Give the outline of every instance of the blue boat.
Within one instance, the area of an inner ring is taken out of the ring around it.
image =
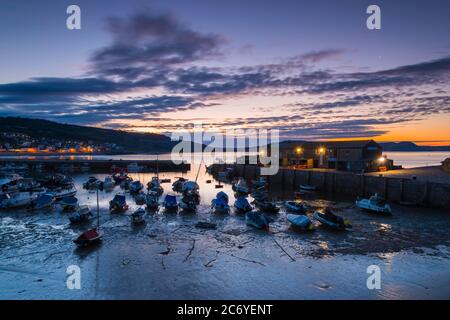
[[[351,228],[351,226],[348,220],[342,218],[342,217],[338,216],[331,212],[331,210],[327,208],[323,213],[318,211],[314,213],[313,217],[323,225],[331,229],[336,230],[342,231],[348,229],[346,228]]]
[[[311,231],[315,229],[314,225],[308,216],[304,215],[291,214],[287,214],[287,220],[295,227],[304,230]]]
[[[126,202],[126,198],[125,195],[120,194],[116,194],[113,199],[109,203],[109,208],[111,212],[122,212],[127,210],[128,208],[128,206]]]
[[[163,205],[166,210],[170,211],[174,211],[178,209],[178,204],[176,196],[167,194],[163,202]]]
[[[224,214],[228,214],[230,211],[230,207],[228,204],[228,196],[227,198],[221,197],[216,197],[216,199],[213,199],[211,203],[211,207],[214,212]]]
[[[71,196],[69,197],[65,197],[61,199],[59,203],[65,212],[66,211],[74,211],[78,206],[78,199],[75,197]]]

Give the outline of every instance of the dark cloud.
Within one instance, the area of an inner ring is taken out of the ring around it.
[[[112,44],[95,52],[91,59],[93,71],[97,74],[110,75],[115,75],[126,77],[142,75],[161,68],[202,60],[220,55],[220,48],[226,41],[223,37],[215,34],[205,34],[195,31],[180,23],[168,14],[155,15],[146,12],[133,15],[125,19],[116,17],[108,20],[108,29],[114,38]]]

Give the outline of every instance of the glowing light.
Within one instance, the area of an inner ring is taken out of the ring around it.
[[[381,163],[384,163],[386,159],[385,157],[381,157],[377,160]]]
[[[297,154],[303,153],[301,152],[303,151],[301,147],[297,147],[295,151],[296,151]]]
[[[320,147],[318,150],[319,153],[322,154],[326,151],[325,150],[323,147]]]

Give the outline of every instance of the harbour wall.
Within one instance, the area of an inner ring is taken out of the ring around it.
[[[188,163],[175,164],[170,160],[112,160],[85,160],[55,159],[0,159],[0,166],[4,166],[13,163],[17,165],[27,165],[29,170],[35,170],[38,168],[44,172],[48,171],[50,172],[65,169],[76,171],[85,171],[95,173],[109,173],[116,169],[126,169],[131,164],[136,164],[139,168],[139,172],[156,172],[156,170],[163,172],[186,172],[190,170],[190,164]]]
[[[367,197],[375,193],[377,193],[389,201],[419,206],[430,207],[445,208],[450,209],[450,184],[420,180],[394,177],[376,176],[337,171],[323,171],[303,169],[300,170],[280,168],[277,175],[267,176],[270,187],[281,187],[287,190],[299,191],[299,185],[304,184],[313,185],[321,192],[325,194],[333,194],[354,197]],[[257,179],[260,175],[260,168],[255,165],[243,165],[239,164],[234,166],[237,175],[249,179]],[[224,165],[217,165],[216,171],[221,171]]]

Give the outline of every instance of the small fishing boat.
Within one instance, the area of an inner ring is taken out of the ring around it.
[[[264,229],[268,231],[269,231],[269,225],[272,221],[272,219],[271,219],[262,213],[260,212],[254,211],[250,211],[246,213],[245,218],[246,224],[256,228],[259,229]]]
[[[31,210],[39,210],[52,207],[53,204],[55,200],[51,194],[41,194],[43,195],[39,195],[38,198],[32,201],[29,208]]]
[[[229,201],[229,198],[227,194],[225,192],[221,191],[216,194],[216,199],[223,199],[228,205]]]
[[[54,200],[58,200],[67,197],[72,197],[76,195],[77,191],[77,190],[73,184],[69,187],[69,186],[62,188],[64,187],[59,188],[51,189],[51,191],[46,192],[50,194],[56,199]]]
[[[136,180],[131,183],[129,187],[130,193],[132,193],[136,194],[140,192],[144,187],[142,183],[138,180]]]
[[[253,180],[252,183],[252,184],[255,189],[264,188],[267,186],[267,178],[264,176],[260,176],[257,180]]]
[[[145,210],[141,208],[138,209],[130,215],[131,219],[131,222],[134,224],[140,224],[145,222],[145,218],[147,214]]]
[[[157,194],[151,191],[149,191],[146,195],[145,202],[148,210],[154,210],[158,209],[159,205],[159,198]]]
[[[188,180],[182,177],[177,177],[177,180],[172,183],[172,190],[175,192],[179,192],[181,193],[183,189],[183,184]]]
[[[162,186],[161,187],[161,182],[158,177],[152,177],[152,180],[148,182],[147,186],[148,190],[155,192],[158,196],[161,196],[163,194],[164,190]]]
[[[182,188],[182,192],[185,193],[198,193],[199,189],[199,185],[194,181],[187,181],[183,184]]]
[[[316,187],[312,185],[300,185],[300,191],[303,192],[313,192],[317,191],[317,187]]]
[[[83,247],[97,243],[101,241],[102,235],[99,230],[96,228],[83,232],[80,236],[73,240],[74,243],[81,247]]]
[[[308,216],[304,215],[291,214],[287,214],[286,217],[289,222],[296,228],[309,231],[315,230],[314,224],[312,222]]]
[[[179,203],[179,207],[185,212],[191,212],[189,213],[195,212],[197,208],[197,204],[195,200],[195,199],[190,196],[183,196],[180,201]]]
[[[104,178],[103,185],[103,189],[106,191],[112,191],[114,188],[115,184],[112,177],[111,176],[107,176]]]
[[[102,188],[102,181],[99,180],[95,177],[91,176],[87,181],[83,183],[83,188],[86,189],[90,190],[100,188]]]
[[[334,230],[338,230],[342,231],[348,229],[346,228],[351,228],[349,221],[335,214],[328,208],[327,208],[323,211],[325,212],[316,211],[313,216],[315,220],[319,221],[321,224],[325,226]]]
[[[132,178],[128,178],[123,180],[122,181],[120,184],[120,188],[126,191],[128,191],[130,188],[132,181],[133,181]]]
[[[125,195],[121,194],[116,194],[113,199],[109,202],[109,208],[111,212],[123,212],[127,210],[128,210],[128,206],[126,202],[126,198]]]
[[[60,198],[59,204],[63,210],[64,211],[73,211],[77,209],[78,207],[78,200],[76,197],[70,196],[69,197],[65,197],[61,199]]]
[[[238,179],[240,180],[236,183],[232,185],[232,189],[237,193],[241,194],[246,195],[249,193],[249,189],[244,179]]]
[[[135,162],[128,164],[127,167],[127,171],[131,173],[136,173],[141,172],[144,168],[144,167],[139,165]]]
[[[168,194],[167,194],[163,202],[163,204],[164,208],[168,211],[176,211],[178,208],[178,204],[176,196]]]
[[[77,223],[81,223],[89,221],[93,216],[91,211],[90,207],[86,205],[83,205],[79,207],[79,208],[74,214],[69,217],[70,222],[74,224]]]
[[[228,199],[226,199],[223,197],[216,197],[216,198],[212,200],[211,205],[213,212],[223,214],[228,214],[230,211],[230,207],[228,203]]]
[[[234,204],[234,206],[237,212],[240,213],[245,213],[253,210],[252,206],[249,204],[248,200],[244,197],[241,197],[237,198]]]
[[[284,204],[287,210],[300,214],[306,214],[307,210],[307,207],[303,202],[299,201],[286,201]]]
[[[142,191],[140,191],[140,192],[134,195],[134,199],[136,204],[140,206],[145,204],[146,202],[146,194]]]
[[[269,201],[254,201],[255,207],[257,207],[260,211],[270,213],[278,213],[280,209],[276,204],[275,202]]]
[[[268,198],[268,194],[264,187],[262,187],[252,192],[251,196],[257,201],[261,201],[260,202],[264,201]]]
[[[377,193],[376,193],[368,199],[364,199],[356,200],[355,205],[360,208],[371,212],[383,214],[392,214],[392,212],[391,208],[384,200],[379,197]]]

